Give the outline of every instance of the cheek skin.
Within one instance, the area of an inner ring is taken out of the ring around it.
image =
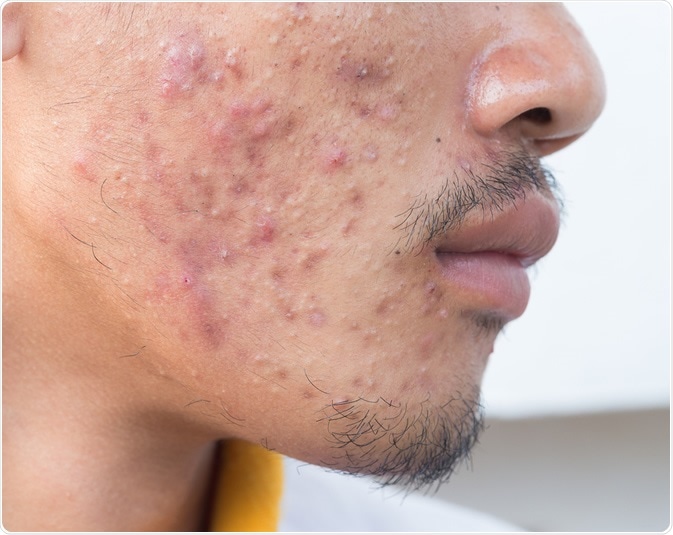
[[[151,97],[123,103],[107,100],[89,120],[67,169],[96,211],[96,221],[84,224],[80,206],[59,215],[67,229],[94,247],[103,269],[82,246],[81,253],[102,276],[113,278],[121,292],[142,309],[148,333],[182,358],[179,367],[213,370],[191,384],[206,393],[224,391],[230,374],[255,395],[270,392],[279,411],[294,403],[297,392],[310,410],[361,396],[394,398],[412,387],[425,394],[452,380],[453,347],[466,344],[466,336],[422,260],[392,254],[398,235],[392,229],[412,200],[403,176],[408,154],[419,153],[415,122],[426,101],[413,92],[424,72],[408,79],[399,75],[396,57],[417,57],[419,42],[410,50],[386,38],[374,49],[337,40],[321,54],[312,55],[304,50],[320,36],[334,33],[337,24],[326,15],[315,29],[303,31],[314,6],[286,6],[267,30],[278,37],[264,54],[256,56],[235,37],[210,39],[205,28],[197,26],[159,37],[154,44],[155,65],[143,67],[152,89]],[[239,417],[251,418],[243,394],[232,394],[230,409]],[[182,372],[181,380],[189,382],[190,373]],[[437,150],[433,132],[431,150]]]

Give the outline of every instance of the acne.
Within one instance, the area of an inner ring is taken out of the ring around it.
[[[350,193],[348,197],[348,201],[352,208],[358,211],[363,211],[366,205],[365,196],[360,189],[354,188]]]
[[[436,314],[443,318],[441,310],[447,311],[439,306],[443,301],[443,292],[436,282],[428,279],[424,284],[425,299],[423,303],[421,311],[423,315]]]
[[[282,121],[271,98],[261,93],[247,98],[238,97],[214,110],[210,110],[205,113],[202,122],[205,126],[205,136],[207,145],[212,148],[214,156],[223,164],[230,165],[233,159],[241,159],[261,165],[269,142],[279,136],[286,136],[293,126],[291,119]]]
[[[390,76],[390,71],[388,67],[379,63],[379,65],[367,59],[352,58],[348,56],[341,57],[340,63],[336,69],[336,76],[339,81],[350,83],[363,84],[379,84]]]
[[[183,271],[164,270],[155,277],[153,286],[149,288],[146,297],[147,306],[167,305],[180,310],[180,317],[171,325],[179,331],[182,337],[188,340],[193,344],[210,350],[218,348],[226,338],[228,330],[228,319],[217,312],[214,296],[201,266],[197,263],[192,262],[184,266]],[[166,317],[164,321],[172,321]]]
[[[391,122],[399,116],[400,110],[400,106],[396,103],[384,103],[379,106],[377,110],[377,117],[381,120],[385,122]]]
[[[432,355],[436,345],[438,341],[438,336],[434,333],[427,333],[420,339],[419,344],[419,349],[418,354],[420,358],[424,359],[428,359]]]
[[[308,400],[314,399],[315,398],[317,394],[312,390],[305,389],[302,393],[302,395],[303,399]]]
[[[361,155],[361,161],[369,163],[373,163],[377,161],[379,156],[379,151],[378,147],[374,144],[369,143],[362,148]]]
[[[309,252],[301,262],[303,269],[307,271],[311,271],[315,269],[326,257],[328,252],[327,246],[322,246],[314,251]]]
[[[288,5],[291,14],[290,23],[302,22],[307,21],[311,19],[311,14],[310,5],[304,2],[298,2]]]
[[[226,69],[233,74],[236,79],[241,79],[243,74],[244,58],[243,50],[239,47],[235,46],[228,49],[225,54],[224,62],[223,62]]]
[[[164,58],[163,67],[159,78],[161,95],[166,99],[190,92],[199,81],[205,79],[204,66],[206,58],[206,50],[202,40],[198,36],[190,34],[182,34],[168,43],[164,42],[160,46],[163,50]]]
[[[322,168],[326,171],[333,172],[345,166],[348,161],[348,151],[344,146],[335,144],[324,149],[321,156],[322,164]]]
[[[378,304],[375,309],[376,316],[381,316],[388,315],[389,313],[394,311],[396,307],[394,299],[388,297],[384,297]]]
[[[308,316],[308,323],[314,327],[323,327],[327,321],[327,317],[325,313],[320,309],[315,309],[310,312]]]
[[[96,182],[97,180],[92,168],[91,156],[83,151],[78,151],[74,158],[72,166],[75,177],[81,178],[89,182]]]
[[[341,234],[343,237],[347,237],[353,234],[357,227],[357,218],[351,217],[341,228]]]
[[[273,242],[276,231],[276,222],[270,215],[264,214],[257,217],[255,224],[255,228],[253,237],[251,241],[251,245],[269,244]]]

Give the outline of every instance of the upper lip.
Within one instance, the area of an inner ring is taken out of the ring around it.
[[[559,207],[555,200],[539,194],[532,194],[505,210],[473,215],[458,228],[449,232],[438,241],[434,251],[438,254],[494,252],[516,257],[524,268],[532,265],[549,252],[553,246],[558,235],[560,223]]]

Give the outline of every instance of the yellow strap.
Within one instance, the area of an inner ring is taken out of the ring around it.
[[[248,442],[234,440],[224,442],[222,446],[221,459],[214,498],[210,531],[250,531],[265,532],[277,530],[280,513],[280,501],[282,493],[282,459],[280,455]]]

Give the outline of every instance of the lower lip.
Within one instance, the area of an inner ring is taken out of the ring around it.
[[[436,252],[443,276],[468,305],[464,309],[495,313],[507,320],[515,319],[523,313],[528,303],[530,292],[530,285],[527,273],[520,260],[511,255],[494,252],[452,253]]]

